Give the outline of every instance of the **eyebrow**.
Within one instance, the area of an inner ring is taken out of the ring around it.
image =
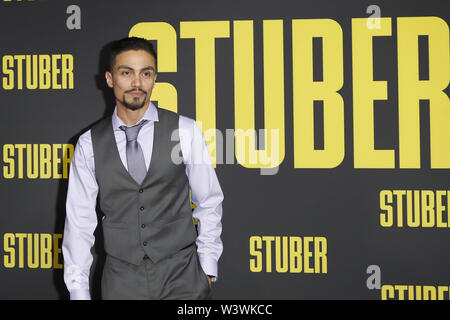
[[[134,71],[134,69],[129,66],[125,65],[122,65],[117,68],[119,69],[125,69]],[[151,66],[148,66],[143,68],[139,71],[143,71],[150,70],[155,71],[155,68]]]

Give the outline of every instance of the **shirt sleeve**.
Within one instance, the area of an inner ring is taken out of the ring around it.
[[[66,203],[66,213],[62,249],[64,261],[64,281],[72,299],[90,299],[89,286],[89,274],[93,259],[91,249],[95,241],[94,232],[97,226],[96,201],[98,190],[98,186],[95,178],[93,152],[90,131],[81,135],[76,145],[70,166],[68,188]]]
[[[221,238],[222,226],[221,222],[222,214],[222,202],[224,197],[216,175],[203,133],[194,120],[190,119],[189,124],[180,126],[180,132],[181,146],[189,182],[192,194],[192,201],[196,207],[193,212],[193,217],[198,220],[198,236],[196,242],[200,263],[204,272],[213,277],[212,280],[216,281],[218,277],[218,262],[223,250],[223,244]],[[190,137],[190,143],[187,143],[186,135]],[[187,121],[184,117],[180,122]]]

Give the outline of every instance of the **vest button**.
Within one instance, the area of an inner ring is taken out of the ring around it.
[[[143,246],[147,246],[147,242],[144,241],[143,244]]]
[[[139,189],[139,193],[143,193],[143,189]]]
[[[140,210],[143,211],[144,209],[143,205],[141,208],[140,206]]]
[[[147,226],[144,224],[142,224],[141,227],[144,228]]]

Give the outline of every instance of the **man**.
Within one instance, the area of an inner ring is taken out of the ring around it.
[[[95,210],[97,195],[104,216],[102,220],[105,250],[107,254],[101,282],[103,299],[204,299],[210,297],[211,281],[217,280],[217,263],[222,251],[222,242],[220,238],[223,194],[220,187],[201,131],[194,120],[154,106],[150,101],[151,94],[156,78],[156,54],[149,40],[132,37],[116,41],[111,48],[110,67],[105,74],[107,85],[113,89],[116,105],[113,115],[99,122],[81,136],[77,142],[70,169],[64,235],[62,247],[64,259],[64,280],[69,291],[71,299],[90,299],[89,286],[89,272],[93,259],[90,251],[94,242],[94,231],[98,222]],[[190,191],[196,208],[191,211]],[[197,233],[192,218],[198,219]],[[175,154],[179,156],[181,149],[182,161],[177,161]]]

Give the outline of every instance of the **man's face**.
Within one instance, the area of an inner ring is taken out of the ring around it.
[[[106,72],[105,75],[108,86],[113,89],[117,104],[132,110],[137,110],[148,104],[150,99],[153,87],[156,80],[156,65],[154,57],[149,53],[143,50],[129,50],[121,53],[116,56],[115,63],[111,68],[111,72]]]

